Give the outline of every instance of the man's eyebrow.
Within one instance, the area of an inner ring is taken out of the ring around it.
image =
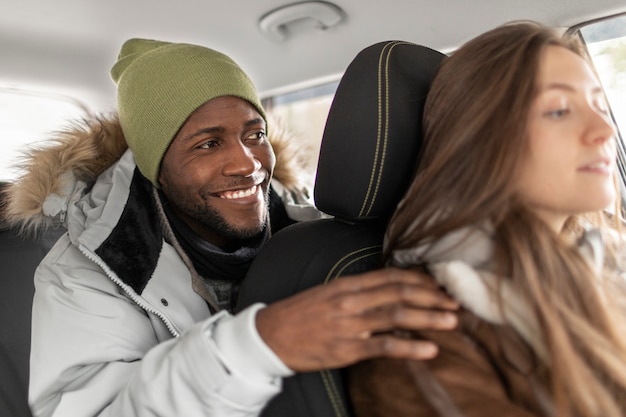
[[[207,127],[198,130],[182,138],[183,141],[186,141],[192,139],[197,136],[205,134],[217,133],[221,133],[225,130],[221,127]]]
[[[224,127],[216,126],[214,127],[206,127],[198,130],[182,138],[183,142],[184,141],[190,140],[197,136],[205,134],[221,133],[225,131]],[[244,123],[244,127],[248,128],[249,127],[259,124],[265,124],[264,118],[258,118],[252,119]]]
[[[265,124],[265,122],[263,118],[259,117],[259,118],[252,119],[245,123],[244,127],[249,127],[258,124]]]

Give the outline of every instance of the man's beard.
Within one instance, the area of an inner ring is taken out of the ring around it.
[[[262,234],[267,226],[270,214],[266,211],[269,209],[269,190],[264,193],[264,197],[266,212],[263,220],[257,227],[245,228],[239,228],[229,224],[219,211],[208,205],[203,197],[200,203],[194,203],[174,189],[162,190],[167,192],[168,199],[173,206],[184,215],[208,228],[228,240],[245,240],[257,237]]]
[[[208,206],[204,206],[202,211],[192,214],[185,211],[188,215],[194,216],[195,220],[219,234],[221,236],[229,240],[244,240],[256,237],[264,231],[268,221],[268,217],[266,214],[264,221],[260,223],[258,227],[245,229],[234,227],[230,224],[221,216],[219,212],[212,207]],[[268,206],[266,197],[266,208]],[[180,207],[178,208],[185,210],[184,208]]]

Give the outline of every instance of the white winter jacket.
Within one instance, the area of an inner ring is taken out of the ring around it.
[[[191,273],[173,246],[164,240],[161,220],[155,208],[151,185],[137,172],[131,151],[126,150],[121,158],[101,174],[95,182],[83,180],[84,172],[76,168],[91,157],[68,168],[67,164],[55,168],[64,172],[39,201],[39,212],[24,205],[24,189],[33,188],[33,173],[13,190],[13,219],[28,229],[55,218],[65,221],[68,231],[56,244],[39,266],[35,278],[36,291],[33,309],[30,403],[36,417],[139,416],[257,416],[269,400],[281,390],[281,377],[292,373],[261,340],[254,323],[255,313],[264,305],[256,304],[234,317],[224,311],[212,316],[206,302],[192,288]],[[86,130],[111,130],[110,121],[92,121]],[[36,152],[32,163],[41,170],[42,159]],[[303,207],[306,216],[315,216],[310,207]]]

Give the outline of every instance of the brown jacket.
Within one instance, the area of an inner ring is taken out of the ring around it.
[[[350,392],[357,417],[418,417],[422,416],[469,417],[515,417],[552,416],[552,403],[547,389],[546,370],[530,348],[511,327],[488,323],[467,310],[461,310],[460,315],[460,326],[454,331],[442,332],[428,331],[416,336],[431,340],[439,346],[441,352],[435,359],[428,361],[413,361],[381,358],[360,363],[349,369],[349,380]]]
[[[431,245],[393,252],[392,263],[402,267],[426,264],[434,279],[461,303],[460,322],[457,330],[444,332],[428,331],[412,336],[431,340],[439,346],[441,352],[435,359],[428,361],[377,359],[358,364],[349,369],[350,390],[357,417],[418,417],[422,416],[469,417],[527,417],[536,416],[551,417],[555,415],[553,401],[550,390],[549,354],[539,332],[537,320],[532,310],[508,280],[497,279],[493,262],[493,246],[489,226],[478,225],[453,232]],[[587,231],[578,243],[582,254],[594,265],[602,258],[601,236],[595,231]]]

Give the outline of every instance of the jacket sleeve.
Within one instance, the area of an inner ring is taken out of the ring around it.
[[[350,391],[357,417],[381,417],[385,416],[404,417],[439,416],[444,417],[481,417],[486,416],[531,417],[543,415],[522,405],[532,394],[510,392],[508,384],[522,383],[522,392],[528,388],[525,375],[518,375],[519,380],[507,380],[510,374],[501,370],[497,364],[499,360],[493,360],[492,353],[489,346],[478,346],[461,328],[453,331],[440,332],[434,331],[423,332],[420,337],[431,340],[439,346],[439,355],[430,361],[413,361],[381,358],[359,363],[349,369]]]
[[[71,244],[56,246],[48,256],[59,258],[41,263],[36,274],[36,291],[33,308],[30,399],[33,414],[38,417],[59,416],[67,417],[170,416],[177,415],[194,416],[246,417],[259,415],[266,403],[281,390],[282,377],[291,373],[262,341],[256,330],[254,320],[256,312],[263,305],[255,305],[235,316],[222,313],[196,324],[178,337],[159,343],[149,315],[121,293],[118,287],[104,275],[96,265],[88,262]],[[68,256],[75,260],[83,257],[84,262],[58,261]]]

